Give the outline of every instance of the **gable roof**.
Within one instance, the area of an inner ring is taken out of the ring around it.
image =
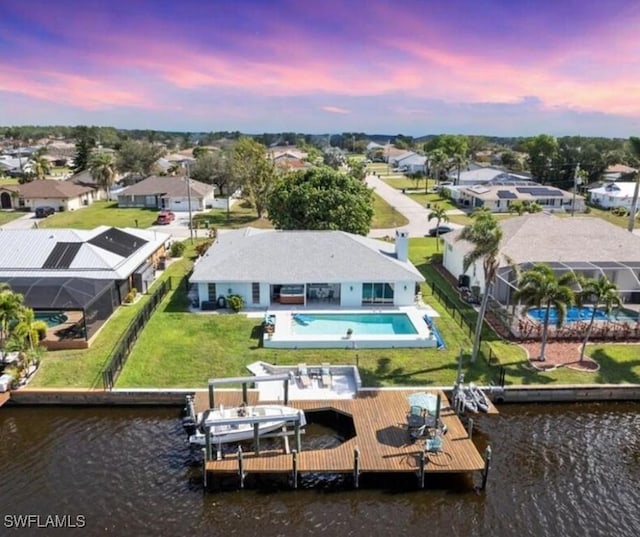
[[[101,226],[92,230],[54,229],[5,229],[0,234],[0,251],[7,253],[0,257],[0,282],[7,278],[28,277],[57,277],[70,278],[75,277],[95,279],[125,279],[170,238],[168,234],[135,228],[118,229],[107,226]]]
[[[545,213],[538,213],[506,219],[499,222],[504,233],[500,248],[501,254],[500,266],[508,266],[508,257],[515,263],[536,262],[640,262],[640,237],[596,217],[581,217],[561,218]],[[464,255],[473,249],[471,243],[457,240],[462,230],[456,230],[443,236],[443,240]]]
[[[78,197],[93,190],[89,187],[77,185],[68,181],[48,180],[37,180],[19,185],[18,190],[20,196],[29,199],[37,198],[48,199],[62,199],[66,200]]]
[[[171,197],[186,197],[189,195],[186,177],[182,176],[150,176],[145,179],[119,192],[117,196],[144,195],[157,195]],[[191,195],[197,197],[205,197],[213,193],[214,187],[198,181],[191,179]]]
[[[340,231],[278,231],[247,228],[221,234],[204,256],[197,261],[190,282],[222,281],[227,282],[249,281],[254,282],[287,283],[322,282],[331,283],[373,281],[425,281],[419,271],[409,262],[396,260],[394,244]]]

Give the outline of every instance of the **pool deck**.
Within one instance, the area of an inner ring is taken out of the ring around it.
[[[347,349],[370,348],[435,348],[439,344],[423,318],[425,314],[435,318],[439,315],[431,308],[410,306],[394,308],[393,307],[361,309],[319,309],[289,310],[271,309],[265,314],[275,317],[275,329],[273,334],[266,334],[263,343],[265,348],[342,348]],[[377,335],[362,334],[354,333],[350,335],[298,335],[293,333],[293,314],[332,314],[395,314],[402,313],[407,315],[417,332],[413,334]]]

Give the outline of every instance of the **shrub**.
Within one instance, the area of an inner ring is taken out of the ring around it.
[[[131,288],[129,292],[125,295],[124,299],[124,303],[129,304],[130,304],[134,301],[136,296],[137,296],[137,289],[135,288]]]
[[[244,299],[239,295],[236,294],[227,296],[227,306],[231,309],[236,313],[243,309],[244,305]]]
[[[175,257],[180,257],[184,254],[185,248],[186,248],[184,243],[182,242],[177,242],[177,241],[172,243],[170,252],[172,257],[177,258]]]
[[[206,252],[213,242],[213,240],[207,240],[197,245],[195,249],[198,255],[198,256],[202,256]]]

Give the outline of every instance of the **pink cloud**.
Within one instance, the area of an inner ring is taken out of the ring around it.
[[[321,106],[320,108],[325,111],[330,113],[339,114],[350,114],[351,110],[339,107],[333,106]]]

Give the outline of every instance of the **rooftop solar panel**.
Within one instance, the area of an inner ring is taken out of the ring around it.
[[[514,193],[510,191],[504,190],[497,190],[497,195],[499,199],[517,199],[517,195]]]
[[[88,243],[113,253],[122,257],[128,257],[144,245],[147,241],[139,237],[130,234],[115,228],[111,228],[89,240]]]
[[[79,242],[57,242],[53,249],[43,264],[42,268],[47,269],[65,269],[69,268],[75,257],[83,244]]]

